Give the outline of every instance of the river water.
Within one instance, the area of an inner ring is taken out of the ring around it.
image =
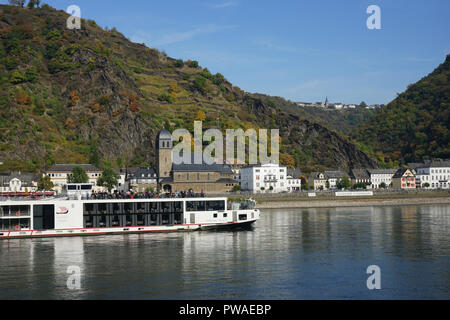
[[[445,205],[423,206],[314,209],[290,209],[262,210],[262,219],[250,231],[158,234],[0,241],[0,299],[217,299],[450,299],[450,205]],[[369,290],[367,268],[372,265],[379,266],[381,290]]]

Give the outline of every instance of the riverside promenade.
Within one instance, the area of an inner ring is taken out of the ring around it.
[[[356,207],[379,206],[393,206],[398,205],[402,206],[411,205],[423,205],[446,204],[450,204],[450,190],[434,191],[417,190],[408,192],[402,191],[389,191],[375,192],[373,196],[340,197],[336,197],[333,192],[305,192],[294,194],[231,194],[226,195],[231,199],[236,200],[240,199],[251,198],[257,201],[256,208],[261,209],[290,208],[318,208],[341,207]],[[316,197],[310,197],[308,194],[316,193]]]

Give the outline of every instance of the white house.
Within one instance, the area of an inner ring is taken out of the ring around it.
[[[416,173],[416,181],[419,187],[426,189],[450,189],[450,161],[430,161],[420,165],[415,169]]]
[[[343,179],[346,175],[346,173],[342,171],[324,171],[325,179],[327,179],[329,187],[329,189],[333,189],[331,190],[337,189],[337,183]]]
[[[124,192],[128,191],[129,189],[129,185],[127,179],[127,169],[119,168],[114,169],[114,171],[119,175],[118,184],[116,187],[113,191]]]
[[[323,172],[312,172],[308,177],[308,182],[311,188],[312,186],[314,190],[327,190],[327,178]]]
[[[287,172],[287,192],[298,192],[302,190],[302,182],[301,178],[302,174],[301,170],[297,169],[289,169],[288,167]]]
[[[128,179],[129,188],[136,192],[144,192],[148,190],[153,188],[155,190],[157,187],[158,182],[157,175],[157,171],[153,168],[139,168],[137,171],[130,175],[129,175]]]
[[[244,191],[250,191],[254,193],[272,192],[275,193],[285,192],[292,191],[292,188],[298,188],[298,179],[290,179],[291,181],[290,188],[289,186],[287,172],[287,167],[281,166],[277,164],[267,164],[265,165],[251,166],[243,167],[241,170],[241,189]],[[301,180],[300,182],[300,190],[301,188]]]
[[[72,170],[76,167],[80,167],[83,168],[88,176],[89,180],[88,182],[92,184],[95,192],[101,191],[105,191],[105,189],[97,186],[97,180],[102,174],[101,170],[92,165],[88,164],[57,164],[48,169],[44,176],[49,176],[54,185],[54,190],[59,194],[61,194],[67,184],[68,175],[72,174]]]
[[[374,189],[380,189],[383,183],[387,186],[385,187],[390,187],[392,182],[392,178],[396,172],[398,170],[394,169],[368,169],[369,172],[371,184],[371,188]]]
[[[0,176],[0,193],[4,194],[23,193],[33,193],[37,191],[37,181],[32,174],[24,174],[19,172],[15,172],[8,175],[4,175]]]

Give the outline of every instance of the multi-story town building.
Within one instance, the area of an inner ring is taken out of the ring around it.
[[[416,189],[416,179],[414,173],[409,169],[399,169],[394,175],[392,179],[393,188],[396,189],[411,190]]]
[[[266,164],[262,165],[247,166],[241,169],[241,187],[243,191],[249,191],[255,193],[271,192],[275,193],[288,192],[288,187],[290,192],[293,191],[292,188],[301,188],[301,179],[292,179],[289,187],[287,169],[285,166],[281,166],[277,164]],[[300,181],[300,186],[298,186],[298,181]]]
[[[386,188],[390,187],[392,183],[392,178],[397,171],[396,169],[369,169],[368,171],[370,176],[371,188],[374,189],[380,189],[383,184],[384,184]]]
[[[308,182],[309,186],[318,191],[323,190],[327,190],[331,189],[332,190],[337,189],[337,185],[340,180],[342,180],[345,176],[349,176],[345,172],[341,171],[326,171],[322,172],[312,172],[308,177]]]
[[[119,175],[118,183],[116,187],[113,191],[123,192],[127,192],[131,190],[130,181],[134,176],[136,172],[141,168],[138,167],[130,167],[126,168],[117,168],[113,170]]]
[[[351,169],[350,173],[350,177],[352,185],[363,183],[365,184],[369,187],[371,184],[371,179],[369,173],[367,169]]]
[[[245,162],[243,162],[238,159],[213,159],[214,163],[219,164],[224,164],[230,167],[233,172],[233,179],[237,181],[238,182],[240,182],[240,169],[246,166]]]
[[[90,183],[94,186],[93,191],[97,192],[101,191],[102,193],[105,189],[97,186],[97,182],[100,177],[102,173],[100,169],[92,165],[88,164],[57,164],[48,169],[44,174],[44,176],[49,176],[54,185],[54,191],[60,194],[62,193],[65,185],[67,184],[69,175],[72,174],[72,170],[76,167],[80,167],[84,169],[89,179],[88,183]]]
[[[157,175],[157,171],[153,168],[140,168],[132,174],[129,175],[127,182],[130,190],[136,193],[142,193],[151,190],[156,190],[158,182]]]
[[[424,189],[450,189],[450,161],[429,161],[417,165],[415,169],[417,186]]]
[[[327,190],[327,179],[324,172],[313,172],[309,175],[308,179],[308,183],[311,188],[312,186],[314,190]]]
[[[331,190],[337,189],[337,183],[341,180],[347,175],[345,172],[341,171],[325,171],[324,174],[328,182],[329,189],[333,189]]]
[[[18,172],[14,172],[9,174],[0,175],[0,193],[3,195],[22,194],[33,193],[37,191],[37,178],[32,174]]]
[[[302,174],[301,170],[292,168],[288,168],[287,171],[287,192],[298,192],[302,190]]]
[[[177,192],[192,190],[197,193],[220,193],[232,191],[235,185],[240,185],[238,181],[233,179],[234,173],[229,166],[220,164],[204,164],[173,164],[171,178],[165,178],[160,182],[166,191]]]
[[[232,191],[235,186],[240,184],[235,178],[236,174],[229,165],[216,163],[210,164],[203,160],[199,163],[193,162],[197,157],[192,153],[189,163],[184,163],[179,164],[173,163],[173,146],[171,133],[167,130],[163,130],[158,135],[156,143],[157,147],[157,176],[159,187],[166,191],[174,193],[191,190],[197,193],[220,193]],[[199,159],[203,159],[203,155]]]

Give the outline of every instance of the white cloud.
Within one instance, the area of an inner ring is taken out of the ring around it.
[[[286,92],[292,94],[296,94],[305,92],[305,90],[308,90],[315,89],[322,86],[326,84],[326,82],[322,80],[311,80],[302,83],[294,87],[287,89],[286,88]]]
[[[225,1],[227,2],[215,3],[208,3],[207,6],[213,8],[218,9],[223,8],[234,7],[238,5],[239,4],[238,1]]]
[[[285,53],[290,54],[317,54],[321,52],[317,49],[287,45],[277,43],[270,39],[260,39],[258,40],[253,40],[252,45],[262,50],[269,51]]]
[[[210,25],[201,26],[187,31],[177,32],[168,33],[157,36],[144,32],[139,32],[130,39],[134,42],[142,43],[144,42],[149,44],[150,46],[155,47],[181,42],[187,41],[197,36],[201,35],[205,35],[212,34],[223,31],[230,30],[237,28],[237,26],[231,26],[210,24]]]

